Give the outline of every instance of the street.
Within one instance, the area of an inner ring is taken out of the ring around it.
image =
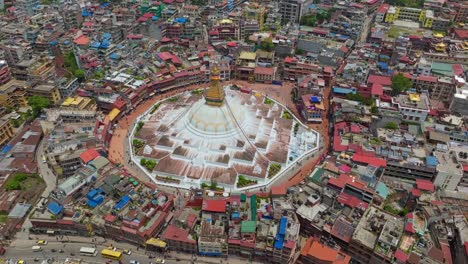
[[[132,259],[142,264],[155,263],[157,258],[163,258],[162,253],[150,252],[145,252],[144,248],[138,248],[133,245],[112,241],[105,240],[99,237],[95,237],[95,245],[88,242],[93,238],[85,237],[76,237],[70,236],[65,239],[57,241],[55,237],[42,235],[35,238],[48,241],[47,245],[41,246],[43,250],[39,252],[32,252],[32,246],[36,245],[36,239],[32,240],[17,240],[16,246],[8,248],[6,254],[0,258],[0,264],[7,260],[11,259],[15,261],[20,260],[24,260],[28,263],[32,262],[36,259],[43,260],[52,257],[56,260],[64,260],[67,258],[77,258],[81,259],[87,263],[104,263],[111,260],[101,257],[100,253],[102,249],[107,248],[111,245],[119,251],[128,250],[132,251],[131,255],[124,255],[122,259],[122,263],[129,263]],[[180,263],[205,263],[210,264],[225,263],[238,264],[245,263],[245,260],[235,256],[229,256],[228,260],[219,258],[194,256],[187,254],[175,252],[171,252],[165,259],[165,263],[169,264]],[[92,247],[96,246],[98,253],[96,257],[85,256],[81,256],[79,252],[81,247]],[[114,263],[118,263],[118,261],[111,261]],[[63,253],[58,252],[62,249]],[[259,262],[251,262],[255,264]]]

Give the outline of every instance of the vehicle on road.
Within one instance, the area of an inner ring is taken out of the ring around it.
[[[3,247],[0,247],[0,255],[4,255],[6,251],[7,250]]]
[[[37,243],[39,245],[46,245],[49,243],[47,241],[43,240],[38,240]]]
[[[23,260],[19,260],[15,263],[18,264],[24,264],[27,263]]]
[[[165,260],[163,259],[158,258],[157,260],[156,258],[156,263],[164,264],[165,262]]]
[[[132,260],[128,263],[131,264],[139,264],[139,262],[135,260]]]
[[[96,256],[97,254],[97,249],[93,247],[81,247],[80,250],[80,255],[87,256]]]
[[[120,260],[122,257],[122,252],[114,250],[107,249],[103,249],[101,252],[102,257],[116,260]]]
[[[42,251],[42,247],[40,246],[32,246],[32,250],[33,252],[37,252]]]
[[[132,253],[132,251],[130,250],[124,250],[123,253],[127,255],[131,255]]]

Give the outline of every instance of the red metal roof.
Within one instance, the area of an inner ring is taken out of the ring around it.
[[[386,13],[390,6],[389,4],[384,4],[380,5],[378,9],[377,8],[377,13]]]
[[[370,75],[368,79],[368,83],[373,84],[375,83],[380,84],[386,86],[390,86],[392,82],[391,83],[391,78],[388,76]]]
[[[468,165],[463,165],[463,170],[464,172],[468,172]]]
[[[91,148],[93,149],[89,149],[80,154],[80,156],[81,160],[85,163],[87,163],[93,160],[99,156],[101,156],[100,155],[95,148]]]
[[[377,95],[382,96],[383,94],[383,86],[381,84],[375,83],[373,84],[372,85],[371,90],[371,94],[373,95]]]
[[[434,192],[435,190],[435,188],[432,182],[427,180],[417,179],[416,180],[416,184],[418,189],[421,190],[425,191]]]
[[[272,67],[263,67],[257,66],[256,68],[255,66],[254,73],[256,74],[273,75],[274,71],[274,68]]]
[[[395,258],[398,260],[403,263],[407,263],[406,262],[408,258],[408,257],[402,250],[398,249],[397,249],[395,253]]]
[[[459,76],[464,74],[464,69],[462,64],[453,64],[452,67],[454,75]]]
[[[353,161],[355,162],[368,164],[377,167],[386,167],[387,164],[385,160],[380,158],[367,156],[362,155],[358,154],[354,154],[352,158]]]
[[[285,195],[287,194],[286,189],[286,187],[282,185],[278,185],[280,186],[273,186],[271,189],[271,194],[274,195]]]
[[[468,30],[466,29],[456,28],[458,29],[454,29],[455,36],[458,38],[463,40],[468,39]]]
[[[202,209],[203,211],[216,212],[222,213],[226,212],[226,200],[203,200],[202,207]]]
[[[437,82],[438,80],[438,78],[433,76],[421,75],[420,74],[417,78],[417,80],[425,81],[430,82]]]
[[[362,201],[356,197],[346,193],[343,192],[338,196],[337,201],[341,204],[343,204],[348,206],[352,208],[361,207],[359,208],[367,209],[368,205],[368,204]]]
[[[452,258],[451,251],[449,245],[442,243],[440,243],[442,251],[444,256],[445,262],[447,264],[451,264],[453,263]]]
[[[292,57],[286,57],[284,60],[285,63],[297,62],[297,59]]]
[[[420,197],[421,195],[421,193],[419,189],[414,188],[411,190],[411,194],[415,197]]]
[[[410,222],[406,223],[405,228],[405,230],[406,232],[415,233],[415,231],[413,227],[413,223]]]

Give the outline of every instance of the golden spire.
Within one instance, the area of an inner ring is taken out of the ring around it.
[[[214,65],[211,71],[211,83],[210,88],[206,90],[205,95],[206,104],[216,106],[220,106],[223,104],[224,98],[225,96],[224,91],[219,82],[220,80],[220,72],[219,68],[215,65]]]

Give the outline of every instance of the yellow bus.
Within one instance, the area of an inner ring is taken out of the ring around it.
[[[103,257],[116,260],[120,260],[122,257],[122,252],[118,251],[116,251],[108,249],[103,249],[101,253],[102,257]]]

